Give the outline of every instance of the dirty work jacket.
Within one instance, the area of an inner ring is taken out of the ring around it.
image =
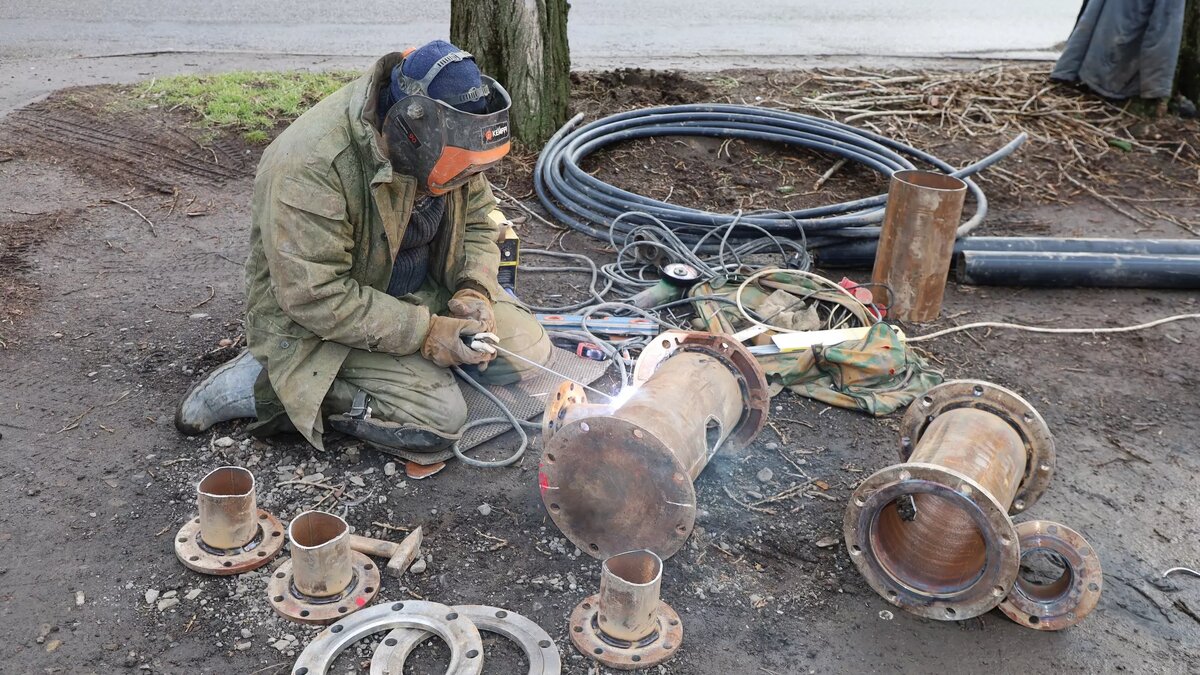
[[[416,190],[416,178],[394,172],[375,124],[378,90],[402,56],[396,52],[379,60],[370,72],[319,102],[287,128],[264,152],[257,171],[252,207],[251,250],[246,266],[247,296],[246,335],[251,352],[264,366],[271,387],[256,386],[257,432],[287,429],[287,420],[317,448],[323,448],[321,405],[345,358],[353,348],[402,355],[418,352],[429,329],[430,314],[427,308],[400,300],[386,294],[392,265],[410,218]],[[497,299],[502,292],[495,281],[499,262],[498,226],[486,217],[497,203],[483,175],[447,195],[445,215],[431,249],[430,277],[452,291],[469,280]]]

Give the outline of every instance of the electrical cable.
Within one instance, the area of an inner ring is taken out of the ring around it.
[[[1200,313],[1190,313],[1171,316],[1140,324],[1118,327],[1086,328],[1051,328],[1003,322],[979,322],[961,325],[918,336],[905,338],[907,342],[912,343],[935,339],[952,333],[979,328],[1000,328],[1047,334],[1111,334],[1138,331],[1173,322],[1190,319],[1200,319]]]
[[[964,180],[977,205],[974,215],[958,229],[959,237],[975,228],[987,214],[987,198],[969,177],[1012,153],[1028,137],[1023,133],[992,154],[960,170],[933,155],[887,137],[835,121],[787,111],[752,106],[719,104],[693,104],[631,110],[578,126],[583,116],[578,114],[551,137],[535,164],[535,189],[541,203],[555,218],[592,238],[614,240],[613,232],[626,234],[652,217],[697,253],[721,252],[725,242],[741,244],[754,234],[751,225],[780,238],[820,233],[822,238],[809,243],[824,246],[856,238],[878,238],[878,230],[887,194],[788,212],[768,211],[746,214],[722,214],[670,204],[618,188],[587,173],[579,165],[590,154],[613,143],[642,138],[669,136],[698,136],[775,142],[827,153],[862,164],[886,177],[899,170],[914,169],[918,161]],[[705,241],[712,229],[734,225],[719,244]]]

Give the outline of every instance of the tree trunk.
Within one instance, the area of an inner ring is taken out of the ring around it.
[[[567,0],[451,0],[451,42],[474,55],[481,70],[501,83],[512,97],[511,121],[514,137],[525,145],[536,148],[545,142],[567,119],[570,84],[570,65],[567,35],[567,16],[569,5]]]
[[[1187,0],[1185,8],[1183,33],[1183,37],[1177,69],[1176,84],[1176,91],[1194,102],[1200,102],[1200,0]]]

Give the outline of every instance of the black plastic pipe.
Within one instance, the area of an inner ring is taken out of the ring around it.
[[[962,238],[956,241],[954,250],[956,254],[968,251],[1051,252],[1076,253],[1103,253],[1149,255],[1200,255],[1200,239],[1124,239],[978,236]],[[859,241],[815,250],[817,265],[824,268],[871,268],[874,264],[876,241]]]
[[[535,188],[542,205],[559,220],[582,233],[607,241],[614,218],[628,212],[643,213],[660,220],[690,246],[697,244],[708,231],[738,222],[758,227],[736,228],[727,241],[734,244],[761,237],[764,230],[772,235],[797,239],[819,231],[824,239],[838,240],[848,237],[877,238],[887,194],[790,212],[768,210],[740,215],[716,213],[674,205],[615,187],[585,172],[579,165],[589,154],[615,143],[634,139],[665,136],[696,136],[767,141],[816,150],[864,165],[886,177],[899,170],[916,168],[916,161],[965,180],[976,202],[976,213],[958,229],[960,237],[983,220],[988,202],[982,190],[968,177],[1012,153],[1027,137],[1023,133],[988,157],[959,170],[935,156],[889,138],[831,120],[780,110],[743,105],[699,104],[633,110],[606,117],[576,128],[583,115],[575,116],[548,141],[535,166]],[[644,215],[624,218],[612,228],[618,237],[649,221]],[[714,252],[720,243],[703,243],[699,252]]]
[[[1138,255],[1105,253],[1021,252],[996,251],[965,251],[956,255],[956,274],[959,282],[973,285],[1043,287],[1099,287],[1185,289],[1200,289],[1200,256],[1180,255]]]

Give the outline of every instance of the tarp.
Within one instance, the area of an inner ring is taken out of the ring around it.
[[[1172,92],[1182,35],[1185,0],[1087,0],[1069,40],[1051,75],[1052,79],[1069,82],[1081,82],[1105,97],[1121,99],[1136,97],[1151,99],[1169,97]]]

